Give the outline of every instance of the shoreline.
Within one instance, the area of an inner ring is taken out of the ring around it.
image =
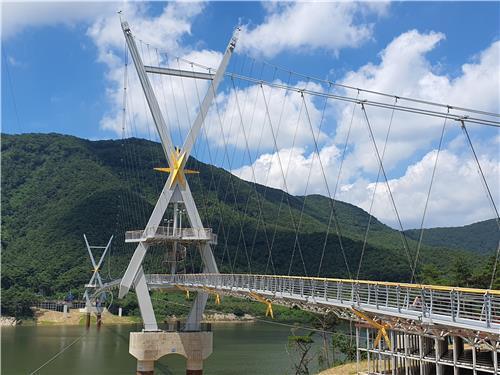
[[[0,327],[32,326],[73,326],[85,324],[85,314],[76,309],[69,311],[66,315],[62,312],[43,309],[36,309],[34,312],[34,317],[30,319],[17,319],[13,317],[0,317]],[[202,323],[208,323],[212,324],[217,323],[225,324],[232,323],[253,323],[257,320],[254,316],[247,314],[239,317],[232,313],[217,313],[213,314],[204,314]],[[124,316],[120,317],[105,310],[102,315],[102,320],[103,324],[111,325],[132,324],[142,324],[141,318],[134,316]],[[176,316],[172,316],[164,319],[160,324],[166,324],[178,320]],[[96,318],[92,313],[91,318],[91,324],[95,324]]]

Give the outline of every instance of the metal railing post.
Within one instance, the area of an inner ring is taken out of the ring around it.
[[[396,288],[396,300],[398,312],[401,312],[400,299],[400,287],[399,284]]]
[[[489,328],[491,326],[492,312],[491,295],[487,292],[484,296],[484,300],[486,315],[486,326]]]
[[[452,320],[455,321],[455,311],[454,296],[454,292],[452,291],[449,293],[450,297],[450,311]]]

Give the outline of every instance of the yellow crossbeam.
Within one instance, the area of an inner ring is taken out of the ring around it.
[[[266,305],[266,311],[265,316],[271,316],[272,319],[274,319],[273,309],[272,308],[272,304],[270,300],[264,298],[256,293],[252,292],[250,292],[249,295],[258,301]]]
[[[386,323],[382,324],[372,319],[362,312],[354,308],[351,308],[354,314],[361,319],[365,321],[374,328],[378,330],[378,333],[375,340],[374,345],[375,349],[379,346],[382,336],[390,349],[391,343],[387,333],[387,328],[390,328],[390,325]]]
[[[182,286],[176,284],[175,286],[179,289],[185,292],[186,294],[186,300],[189,300],[190,296],[190,291],[186,288]]]
[[[212,290],[206,287],[203,287],[204,290],[209,294],[213,294],[215,298],[215,303],[216,305],[220,305],[221,302],[220,295]]]

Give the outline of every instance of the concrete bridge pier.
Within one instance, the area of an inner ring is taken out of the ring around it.
[[[203,361],[210,356],[213,350],[213,336],[212,332],[203,331],[185,332],[169,332],[161,331],[147,332],[130,332],[129,353],[137,359],[137,375],[154,375],[154,362],[167,354],[179,354],[186,358],[186,375],[201,375],[203,372]]]

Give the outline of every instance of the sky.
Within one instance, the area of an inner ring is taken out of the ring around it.
[[[2,74],[1,85],[2,133],[55,132],[96,140],[134,136],[154,140],[158,138],[132,64],[125,69],[126,50],[117,12],[128,21],[146,64],[204,70],[185,61],[191,61],[216,69],[235,28],[241,26],[236,49],[227,71],[278,84],[393,104],[394,99],[338,88],[312,77],[376,91],[500,113],[500,2],[343,2],[303,3],[253,2],[94,2],[2,3],[2,8]],[[464,225],[496,216],[465,136],[455,121],[368,107],[366,111],[388,182],[380,171],[379,162],[362,109],[342,101],[249,83],[243,80],[226,78],[220,87],[192,156],[227,169],[241,178],[278,188],[296,195],[321,194],[358,205],[392,227],[399,228],[389,189],[404,228]],[[149,76],[173,139],[179,146],[197,113],[199,102],[209,87],[206,81]],[[496,128],[470,125],[468,129],[496,206],[500,206],[500,134]],[[126,117],[123,122],[123,93],[125,73],[127,77]]]

